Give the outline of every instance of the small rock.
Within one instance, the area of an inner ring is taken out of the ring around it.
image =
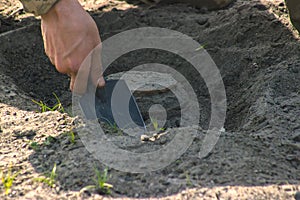
[[[55,190],[58,194],[60,190],[60,187],[58,185],[56,188],[55,186]]]
[[[203,25],[207,23],[208,19],[209,18],[199,18],[201,19],[197,19],[196,21],[199,25]]]
[[[141,141],[149,141],[150,137],[146,135],[141,135]]]
[[[18,95],[14,92],[12,91],[10,91],[10,92],[7,96],[11,98],[15,97],[16,96]]]
[[[295,159],[295,155],[289,154],[290,155],[286,155],[286,159],[290,161],[293,161]]]
[[[43,150],[42,153],[42,154],[46,155],[50,155],[55,153],[55,151],[51,149],[47,150]]]
[[[75,167],[79,167],[81,165],[77,162],[73,162],[73,163]]]
[[[169,184],[171,183],[165,180],[161,180],[160,183],[165,186],[171,185]]]
[[[21,148],[25,148],[27,145],[27,143],[23,143],[21,147]]]

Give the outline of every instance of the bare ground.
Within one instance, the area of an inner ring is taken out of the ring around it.
[[[114,186],[110,195],[103,195],[96,191],[80,193],[81,188],[93,184],[94,166],[102,170],[106,168],[86,150],[75,130],[75,142],[70,142],[69,132],[76,129],[75,119],[65,113],[53,112],[37,113],[38,108],[30,99],[41,100],[50,105],[55,102],[53,91],[59,96],[65,108],[69,108],[71,104],[71,95],[68,89],[68,78],[57,73],[43,52],[43,48],[39,28],[39,20],[23,12],[18,1],[0,1],[0,8],[0,109],[0,168],[6,175],[9,169],[18,174],[15,179],[9,195],[5,195],[3,185],[0,184],[0,199],[133,199],[137,198],[190,199],[295,199],[296,192],[300,190],[300,87],[299,76],[300,70],[298,33],[291,26],[283,1],[248,1],[238,0],[228,8],[218,11],[208,11],[185,5],[159,5],[150,7],[137,2],[111,1],[85,1],[81,3],[91,12],[98,25],[103,40],[119,32],[137,27],[152,26],[167,28],[179,31],[188,35],[205,46],[221,71],[227,93],[228,107],[225,129],[213,151],[208,157],[199,160],[197,153],[201,145],[201,137],[206,131],[201,131],[185,154],[169,166],[158,171],[144,174],[132,174],[109,169],[110,178],[108,182]],[[208,90],[200,77],[194,76],[193,70],[182,60],[164,52],[149,51],[131,53],[113,63],[106,74],[128,70],[137,65],[157,60],[174,68],[187,76],[198,96],[201,114],[200,125],[206,129],[210,115]],[[142,110],[147,110],[148,104],[167,102],[171,118],[168,127],[170,132],[189,131],[188,127],[177,129],[178,112],[175,101],[167,94],[159,94],[146,97],[138,100]],[[52,170],[55,162],[57,166],[56,184],[51,187],[44,183],[36,182],[34,178],[42,176]],[[145,145],[156,148],[170,140],[167,136],[154,143]],[[32,142],[38,143],[38,149],[32,149]],[[144,119],[148,118],[144,112]]]

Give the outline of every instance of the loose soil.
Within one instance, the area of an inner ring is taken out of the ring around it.
[[[202,128],[190,147],[180,158],[166,168],[154,172],[135,174],[109,169],[109,183],[114,186],[110,195],[102,195],[99,191],[79,192],[85,186],[94,184],[93,180],[95,167],[101,171],[106,168],[87,151],[77,134],[76,119],[68,114],[72,103],[68,77],[60,74],[53,67],[44,53],[39,24],[39,20],[24,12],[17,1],[0,1],[0,8],[0,169],[6,174],[11,167],[13,173],[19,173],[15,179],[10,194],[5,196],[3,187],[0,183],[0,199],[88,199],[143,198],[188,199],[295,199],[296,192],[300,190],[300,48],[298,33],[291,27],[283,0],[267,0],[255,1],[237,0],[227,8],[217,11],[209,11],[182,4],[148,6],[138,2],[112,1],[81,1],[85,8],[91,13],[98,25],[102,40],[126,30],[141,27],[152,26],[172,29],[185,34],[202,44],[214,60],[220,71],[225,85],[228,105],[225,129],[211,154],[201,160],[197,157],[210,117],[210,100],[207,88],[203,80],[187,62],[175,55],[152,49],[131,52],[119,58],[105,71],[106,75],[131,69],[141,64],[154,62],[171,66],[185,76],[196,92],[200,107],[200,124]],[[168,114],[167,130],[171,133],[191,131],[187,128],[179,127],[180,111],[175,96],[170,92],[150,94],[142,99],[136,94],[144,119],[149,122],[147,111],[152,104],[163,104]],[[168,133],[152,143],[138,141],[129,147],[125,141],[129,137],[108,126],[105,131],[120,147],[134,151],[147,151],[159,148],[173,138]],[[42,101],[48,105],[55,105],[53,93],[57,95],[68,112],[36,112],[40,109],[31,100]],[[55,162],[57,166],[56,184],[51,188],[46,184],[34,181],[35,178],[51,172]],[[70,141],[70,131],[75,132],[75,142]],[[38,143],[38,148],[31,147],[33,142]]]

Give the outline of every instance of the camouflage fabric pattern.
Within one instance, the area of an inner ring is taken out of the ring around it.
[[[48,12],[48,10],[59,0],[20,0],[23,5],[25,11],[31,13],[32,13],[37,16],[40,15],[42,15]]]

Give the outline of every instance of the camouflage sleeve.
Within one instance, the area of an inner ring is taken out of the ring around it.
[[[28,12],[33,13],[35,15],[41,15],[47,13],[48,11],[58,0],[20,0],[23,5],[25,11]]]

